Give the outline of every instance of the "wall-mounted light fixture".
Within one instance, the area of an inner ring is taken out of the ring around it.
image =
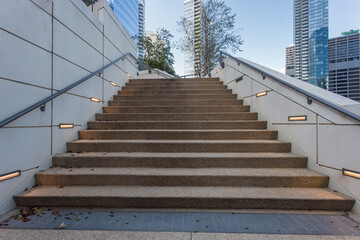
[[[302,115],[300,116],[290,116],[288,117],[288,121],[307,121],[307,117],[306,115]]]
[[[92,97],[89,99],[93,102],[94,102],[98,103],[102,101],[98,98]]]
[[[21,170],[17,170],[17,171],[12,172],[0,175],[0,182],[3,181],[16,177],[17,177],[21,175]]]
[[[267,91],[263,91],[263,92],[258,93],[257,92],[256,97],[260,97],[265,96],[267,95]]]
[[[110,81],[110,84],[116,87],[117,86],[119,86],[114,82]]]
[[[343,175],[349,176],[355,178],[360,179],[360,172],[355,171],[346,169],[343,168],[342,171]]]
[[[59,128],[62,129],[67,129],[74,128],[74,124],[65,123],[67,124],[62,123],[64,124],[59,124]]]
[[[220,64],[222,68],[225,68],[225,62],[221,62],[221,64]]]
[[[128,73],[125,74],[130,78],[133,77]]]

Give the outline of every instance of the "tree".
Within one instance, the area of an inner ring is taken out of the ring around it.
[[[201,68],[197,68],[195,74],[200,75],[200,74],[205,75],[209,73],[216,65],[219,62],[220,58],[219,50],[235,53],[241,50],[241,46],[243,43],[242,39],[239,33],[240,29],[235,29],[235,19],[236,15],[229,6],[227,6],[223,0],[208,0],[201,4],[200,27],[200,39],[197,39],[194,31],[197,31],[196,26],[194,28],[194,23],[189,19],[183,18],[178,22],[179,30],[184,33],[184,38],[182,38],[178,41],[177,46],[181,51],[185,52],[191,49],[200,49],[200,56]]]
[[[171,51],[171,42],[173,35],[167,30],[163,28],[158,29],[156,34],[137,37],[138,45],[140,49],[144,50],[145,54],[142,60],[144,62],[151,68],[157,68],[161,70],[165,71],[175,76],[175,72],[173,67],[174,61],[174,57]]]
[[[91,5],[97,1],[98,0],[83,0],[83,1],[87,6]]]

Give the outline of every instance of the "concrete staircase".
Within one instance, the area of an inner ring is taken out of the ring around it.
[[[332,210],[341,211],[350,210],[354,203],[353,199],[328,189],[328,177],[306,168],[308,158],[291,153],[291,143],[277,141],[277,131],[266,130],[266,122],[257,120],[257,113],[251,113],[249,106],[245,106],[218,79],[212,78],[202,79],[147,79],[131,80],[96,117],[96,121],[88,123],[88,130],[79,131],[79,140],[68,143],[68,153],[53,157],[53,168],[38,173],[35,177],[38,186],[14,197],[18,206],[124,208],[196,208],[219,209],[280,209],[303,210]]]

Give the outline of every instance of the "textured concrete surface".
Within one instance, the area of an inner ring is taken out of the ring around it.
[[[104,152],[102,151],[111,152],[210,152],[208,151],[217,152],[290,152],[291,148],[291,143],[288,143],[275,140],[78,140],[66,144],[69,152]]]
[[[204,93],[195,95],[193,94],[180,93],[176,94],[167,94],[163,93],[165,94],[148,95],[150,94],[136,95],[116,95],[114,96],[114,100],[170,100],[168,99],[177,100],[182,100],[195,99],[193,100],[202,99],[237,99],[237,96],[232,94],[221,93],[209,94]]]
[[[109,106],[184,106],[189,105],[189,106],[193,105],[197,106],[202,105],[214,105],[218,106],[225,105],[242,105],[243,101],[242,100],[230,99],[219,99],[215,100],[211,99],[196,100],[192,99],[184,100],[152,100],[148,99],[150,100],[117,100],[109,101]]]
[[[1,222],[0,233],[4,229],[33,229],[54,230],[61,225],[64,227],[59,231],[71,233],[72,230],[115,231],[124,231],[145,232],[160,232],[165,236],[171,237],[171,233],[185,232],[192,233],[192,238],[196,233],[201,237],[209,236],[214,237],[227,236],[224,234],[200,235],[200,233],[265,234],[276,234],[306,236],[325,236],[329,235],[338,236],[360,236],[359,224],[346,215],[338,214],[324,214],[258,213],[214,212],[171,212],[137,211],[95,210],[89,209],[85,210],[68,210],[40,209],[39,215],[33,215],[28,217],[28,221],[24,222],[13,218],[9,220]],[[233,237],[237,235],[230,235],[227,237]],[[138,235],[143,237],[145,233]]]
[[[188,120],[192,121],[199,120],[223,120],[227,121],[232,120],[256,120],[258,113],[242,112],[238,113],[223,113],[220,115],[216,113],[206,113],[202,114],[190,113],[176,113],[170,114],[162,113],[158,114],[144,113],[102,113],[96,114],[96,121],[167,121],[171,121]]]
[[[191,240],[191,233],[182,233],[140,232],[134,232],[112,231],[98,231],[64,230],[66,231],[58,230],[20,230],[0,229],[0,239],[25,240],[73,240],[77,239],[82,240],[120,240],[118,239],[125,240]]]
[[[327,187],[328,183],[328,177],[324,175],[305,168],[294,169],[282,168],[281,169],[273,168],[268,169],[264,168],[175,168],[167,169],[165,172],[163,168],[84,168],[51,168],[36,174],[36,183],[39,185],[48,185],[79,186],[83,185],[92,186],[112,185],[143,186],[238,186],[259,187]]]
[[[267,125],[267,121],[245,120],[237,120],[229,121],[221,120],[223,121],[216,120],[218,121],[212,121],[102,121],[88,122],[88,128],[91,129],[140,129],[265,129]]]
[[[200,79],[193,81],[188,79],[172,80],[133,80],[108,103],[113,106],[103,107],[103,113],[96,116],[97,121],[88,123],[89,130],[79,132],[80,139],[67,144],[68,153],[54,158],[55,166],[61,166],[36,174],[37,187],[32,191],[15,197],[16,203],[21,206],[42,206],[120,208],[169,208],[234,209],[281,209],[304,210],[349,210],[354,203],[352,199],[327,189],[328,178],[305,168],[307,158],[291,154],[291,143],[277,140],[277,132],[266,130],[267,122],[257,120],[257,114],[249,112],[249,106],[245,106],[217,79]]]
[[[131,208],[200,208],[213,209],[281,209],[346,211],[350,210],[354,203],[354,200],[328,189],[314,188],[284,188],[228,187],[166,187],[120,186],[62,186],[58,187],[42,186],[20,194],[14,197],[18,206],[41,206],[84,207]]]
[[[247,112],[251,109],[249,106],[239,105],[214,106],[209,105],[191,105],[187,106],[113,106],[103,107],[103,112],[106,113],[164,113],[195,113],[193,112],[204,113],[215,112],[220,114],[222,112]]]
[[[291,153],[144,153],[108,152],[91,152],[87,153],[66,153],[57,155],[53,159],[53,165],[56,167],[143,167],[166,168],[215,168],[217,167],[230,168],[303,168],[307,167],[307,158],[303,156]]]
[[[177,140],[232,140],[251,139],[273,140],[277,139],[277,131],[263,130],[259,129],[259,130],[248,129],[240,130],[223,130],[219,129],[217,130],[213,129],[197,130],[182,130],[174,129],[176,130],[166,129],[154,130],[148,129],[136,129],[132,130],[87,130],[79,131],[79,139],[141,139],[154,140],[158,139]]]

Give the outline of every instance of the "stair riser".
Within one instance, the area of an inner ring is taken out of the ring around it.
[[[113,101],[109,101],[109,106],[184,106],[205,105],[209,106],[210,105],[214,106],[233,105],[242,105],[242,101],[240,100],[211,100],[203,99],[205,100],[201,100],[175,101],[140,101],[141,100],[135,101],[121,101],[117,100]]]
[[[123,157],[112,157],[108,156],[98,157],[55,157],[53,159],[53,163],[54,167],[133,167],[140,167],[147,168],[145,167],[162,168],[306,168],[307,164],[307,158],[237,158],[190,158],[192,157],[184,158],[155,158],[143,157],[139,158]]]
[[[193,129],[191,130],[199,129],[197,130],[206,129],[265,129],[267,124],[261,121],[247,122],[209,122],[203,121],[205,122],[88,122],[88,129],[101,129],[105,130],[118,129]]]
[[[50,197],[28,197],[24,198],[18,197],[14,197],[16,204],[23,207],[55,207],[59,206],[68,207],[87,207],[110,208],[176,208],[199,209],[266,209],[289,210],[314,210],[337,211],[350,211],[355,201],[351,200],[322,200],[282,199],[258,199],[244,198],[240,199],[206,198],[166,198],[162,197],[156,198],[137,198],[101,197],[90,197],[58,197],[54,198]]]
[[[290,152],[291,148],[291,144],[289,143],[218,143],[150,143],[146,142],[132,143],[126,143],[106,142],[102,143],[84,142],[71,142],[67,144],[67,148],[69,152]]]
[[[118,95],[140,95],[138,94],[145,95],[150,95],[165,94],[169,95],[173,94],[175,95],[194,94],[203,94],[201,95],[208,94],[231,94],[232,92],[232,90],[210,90],[202,89],[200,90],[153,90],[155,91],[147,90],[148,91],[142,90],[138,91],[134,90],[123,90],[118,92]]]
[[[247,132],[234,132],[230,131],[226,132],[181,132],[162,131],[145,132],[141,131],[137,132],[122,132],[101,131],[103,132],[95,131],[88,130],[86,131],[79,131],[79,139],[121,139],[125,140],[130,139],[141,139],[154,140],[158,139],[175,140],[231,140],[252,139],[273,140],[277,139],[277,131]]]
[[[169,85],[169,86],[162,87],[160,86],[137,87],[133,86],[126,86],[122,87],[122,90],[125,91],[178,91],[178,90],[182,91],[206,89],[207,90],[227,90],[227,86],[223,85],[217,86],[180,86],[182,85],[178,86]]]
[[[216,82],[212,81],[204,81],[202,82],[189,82],[181,83],[177,82],[171,83],[170,82],[166,83],[157,83],[139,82],[128,82],[124,85],[126,86],[143,87],[149,86],[151,87],[155,87],[178,86],[185,86],[183,87],[190,86],[188,87],[196,86],[200,87],[211,86],[224,86],[223,82],[217,81]]]
[[[114,96],[114,100],[166,100],[164,101],[173,100],[188,100],[193,101],[191,100],[207,99],[205,100],[214,99],[235,99],[238,97],[234,94],[202,94],[196,95],[188,94],[178,95],[174,94],[170,95],[168,94],[148,95],[144,95],[138,94],[140,95],[127,95],[129,96],[123,95],[116,95]]]
[[[89,175],[76,175],[72,174],[68,175],[55,175],[37,174],[35,177],[37,185],[58,186],[58,185],[67,186],[106,186],[110,185],[125,186],[227,186],[250,187],[308,187],[312,188],[317,187],[326,187],[328,183],[328,177],[281,177],[241,176],[152,176],[130,175],[97,175],[93,174]]]
[[[250,112],[250,106],[245,106],[241,105],[235,106],[199,106],[193,107],[195,106],[181,107],[127,107],[115,106],[103,107],[103,112],[106,113],[200,113],[219,112],[217,113],[226,112]]]
[[[210,120],[257,120],[257,113],[248,113],[234,113],[228,114],[230,113],[222,114],[96,114],[96,120],[99,121],[162,121],[172,121],[187,120],[191,121]]]
[[[143,83],[188,83],[209,82],[219,82],[219,78],[208,78],[204,79],[194,78],[189,78],[183,79],[185,78],[182,78],[178,79],[130,79],[129,81],[130,83],[134,82],[139,83],[145,82]]]

